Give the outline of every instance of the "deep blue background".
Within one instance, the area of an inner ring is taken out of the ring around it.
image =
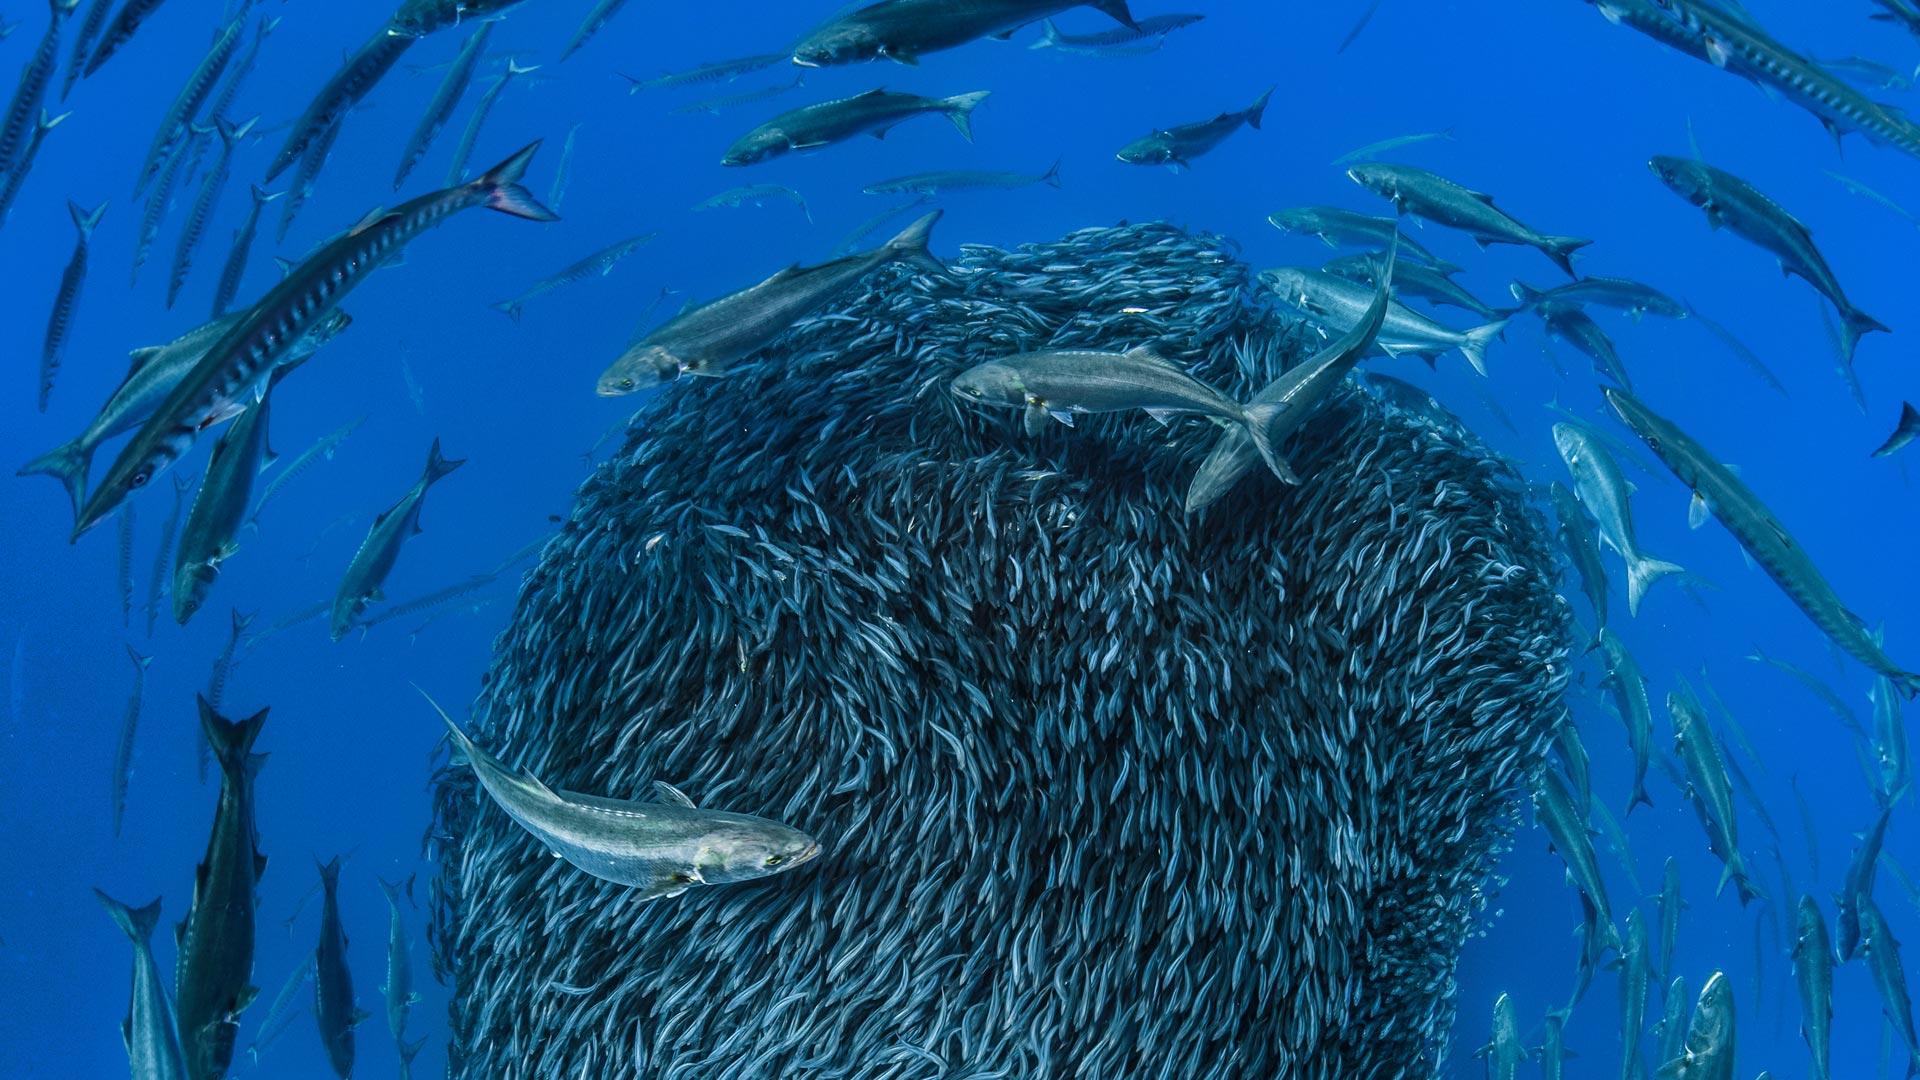
[[[784,66],[726,85],[628,95],[616,68],[641,76],[780,47],[835,7],[719,0],[695,5],[631,4],[585,51],[504,94],[473,156],[476,168],[545,137],[530,185],[544,195],[569,125],[582,122],[562,223],[542,226],[476,211],[427,236],[345,302],[356,323],[276,397],[272,442],[286,456],[363,412],[371,422],[274,506],[189,628],[121,629],[113,522],[69,546],[67,502],[46,478],[10,480],[0,546],[0,658],[10,659],[0,794],[7,885],[0,899],[0,1076],[112,1076],[121,1071],[128,947],[87,891],[94,884],[136,903],[163,894],[168,926],[184,912],[214,793],[194,780],[192,697],[226,636],[229,607],[260,612],[259,626],[330,595],[371,517],[413,482],[433,436],[471,463],[435,490],[387,592],[400,599],[479,572],[549,528],[583,474],[582,452],[638,403],[597,399],[590,388],[663,286],[705,300],[795,261],[817,261],[886,201],[859,193],[865,183],[934,167],[1040,171],[1060,156],[1065,187],[952,196],[934,248],[1047,239],[1079,226],[1158,217],[1236,237],[1256,263],[1317,262],[1329,252],[1266,226],[1269,211],[1310,202],[1380,209],[1327,162],[1376,139],[1451,127],[1458,138],[1398,154],[1500,196],[1503,207],[1545,231],[1595,237],[1582,269],[1644,278],[1730,324],[1780,373],[1792,396],[1770,392],[1699,326],[1595,314],[1616,338],[1644,399],[1735,463],[1908,667],[1920,664],[1915,498],[1902,461],[1868,459],[1920,382],[1912,366],[1914,225],[1840,188],[1829,168],[1920,207],[1920,162],[1851,139],[1843,158],[1811,117],[1604,20],[1578,0],[1425,4],[1388,0],[1351,50],[1334,53],[1365,5],[1136,4],[1136,12],[1207,11],[1152,57],[1095,60],[986,41],[923,62],[809,72],[803,92],[722,116],[668,114],[672,105],[791,79]],[[396,1074],[379,1002],[387,912],[373,878],[431,872],[418,858],[437,724],[408,681],[453,704],[472,696],[510,604],[504,599],[409,639],[404,619],[334,645],[315,621],[248,652],[228,686],[229,711],[271,705],[258,812],[266,854],[257,978],[268,998],[315,938],[316,904],[286,933],[279,927],[314,880],[311,857],[353,850],[341,887],[364,1026],[357,1077]],[[165,311],[163,282],[185,194],[134,290],[125,283],[140,207],[125,198],[156,122],[221,16],[217,0],[172,0],[70,103],[0,238],[0,334],[14,380],[0,460],[19,463],[79,430],[123,373],[127,349],[164,341],[200,322],[245,196],[282,136],[246,147],[178,309]],[[1769,763],[1755,778],[1783,832],[1795,879],[1828,910],[1853,841],[1874,812],[1847,734],[1799,684],[1743,658],[1755,643],[1821,674],[1868,718],[1864,670],[1841,660],[1715,524],[1689,534],[1679,485],[1636,476],[1643,544],[1715,582],[1702,610],[1668,583],[1629,621],[1616,560],[1615,623],[1652,678],[1658,742],[1671,736],[1660,703],[1673,675],[1707,668]],[[1664,857],[1680,856],[1689,900],[1678,965],[1695,989],[1716,966],[1734,976],[1743,1021],[1738,1076],[1807,1074],[1785,958],[1770,949],[1755,1000],[1753,912],[1711,894],[1719,869],[1679,794],[1659,775],[1630,825],[1642,885],[1656,891]],[[1523,823],[1493,906],[1461,969],[1455,1072],[1474,1077],[1492,998],[1511,990],[1530,1034],[1572,980],[1576,903],[1540,833]],[[1752,179],[1808,223],[1854,300],[1897,330],[1865,339],[1858,358],[1870,412],[1858,413],[1836,372],[1813,291],[1667,193],[1644,168],[1652,153],[1687,154],[1689,120],[1707,159]],[[1489,381],[1448,358],[1434,376],[1412,360],[1378,366],[1425,382],[1540,480],[1561,478],[1544,401],[1597,412],[1586,361],[1524,320],[1491,352]],[[940,119],[744,171],[717,164],[731,139],[776,110],[881,85],[935,95],[990,88],[970,146]],[[353,117],[282,254],[294,256],[386,201],[399,150],[440,77],[396,71]],[[283,19],[236,111],[281,124],[388,14],[381,0],[265,4]],[[46,313],[72,242],[65,199],[110,201],[71,347],[48,415],[32,412],[33,373]],[[1810,5],[1754,0],[1776,34],[1821,56],[1859,52],[1910,68],[1920,46],[1867,18],[1866,0]],[[1115,163],[1114,149],[1152,128],[1238,108],[1277,83],[1263,132],[1239,132],[1185,175]],[[1835,1075],[1872,1076],[1880,1054],[1878,1002],[1863,965],[1849,965],[1836,985]],[[657,228],[662,236],[611,273],[531,303],[517,326],[485,306],[613,239]],[[109,830],[108,777],[132,674],[122,642],[154,654],[124,835]],[[1568,1026],[1569,1077],[1618,1075],[1615,979],[1604,971]],[[1514,275],[1547,286],[1558,274],[1530,250],[1476,251],[1463,237],[1428,228],[1420,239],[1470,268],[1463,280],[1494,302]],[[491,45],[550,63],[590,4],[533,0],[496,28]],[[1579,705],[1600,799],[1621,810],[1628,776],[1619,724]],[[786,204],[691,215],[687,207],[725,188],[754,181],[790,184],[807,196],[817,225]],[[435,1034],[416,1075],[440,1071],[445,996],[430,981],[418,912],[408,912],[422,1002],[413,1030]],[[266,1075],[330,1076],[305,1017],[269,1053]],[[22,64],[45,22],[39,4],[8,0],[0,74]],[[138,597],[169,500],[164,482],[138,500]],[[1814,878],[1786,783],[1796,774],[1817,818],[1821,873]],[[1898,935],[1920,940],[1914,905],[1884,873],[1878,895]],[[462,109],[403,194],[436,185],[467,115]],[[1778,891],[1764,832],[1743,810],[1742,844],[1767,890]],[[465,35],[456,29],[415,46],[406,64],[446,61]],[[241,300],[270,284],[271,216]],[[1619,918],[1636,898],[1614,860],[1601,854]],[[1911,862],[1913,830],[1902,807],[1887,848]],[[1111,25],[1084,9],[1062,20],[1080,32]],[[243,1046],[266,1008],[247,1013]]]

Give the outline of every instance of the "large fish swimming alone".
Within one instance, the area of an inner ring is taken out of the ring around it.
[[[71,538],[76,539],[180,457],[218,413],[237,401],[258,396],[272,370],[311,328],[327,319],[348,293],[374,271],[392,260],[412,240],[460,211],[483,206],[509,215],[542,222],[557,219],[519,183],[539,145],[536,141],[477,178],[369,215],[360,224],[314,251],[231,327],[177,386],[125,448],[82,509]]]
[[[877,88],[861,94],[797,108],[781,114],[755,128],[735,141],[725,154],[720,164],[745,167],[789,152],[818,149],[865,133],[880,138],[901,122],[922,114],[944,114],[967,141],[972,142],[971,113],[989,95],[989,91],[978,91],[941,98],[929,98]]]
[[[1122,147],[1115,155],[1120,162],[1141,165],[1164,165],[1176,173],[1189,168],[1193,159],[1211,150],[1243,126],[1260,130],[1264,113],[1274,89],[1270,87],[1245,109],[1221,113],[1209,120],[1158,129]]]
[[[1909,697],[1920,695],[1920,674],[1901,669],[1885,652],[1861,618],[1848,610],[1807,553],[1742,479],[1672,422],[1656,414],[1630,394],[1609,387],[1603,392],[1617,413],[1694,494],[1694,510],[1690,517],[1697,523],[1709,511],[1832,642],[1887,679]]]
[[[501,809],[555,855],[596,878],[638,889],[641,901],[676,896],[693,887],[747,881],[787,872],[815,858],[822,849],[812,837],[779,822],[749,814],[698,808],[670,785],[655,783],[663,802],[619,800],[554,789],[477,747],[449,716],[429,696],[428,701],[445,721],[457,760],[472,765],[481,787]]]
[[[1348,170],[1348,176],[1363,187],[1389,200],[1399,212],[1466,232],[1482,248],[1498,243],[1535,247],[1571,277],[1577,277],[1571,262],[1572,253],[1592,242],[1588,239],[1544,234],[1518,221],[1496,206],[1493,197],[1426,170],[1408,166],[1375,162],[1357,165]]]

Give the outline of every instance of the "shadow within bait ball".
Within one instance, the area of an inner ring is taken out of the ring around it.
[[[761,361],[724,380],[680,380],[639,418],[622,454],[596,470],[524,589],[473,721],[482,743],[556,787],[633,799],[664,778],[704,806],[766,815],[820,837],[825,854],[790,874],[646,904],[553,858],[451,769],[436,792],[442,859],[433,931],[437,966],[455,984],[453,1075],[465,1077],[1430,1077],[1447,1048],[1455,956],[1485,898],[1483,885],[1562,710],[1567,633],[1544,531],[1513,472],[1455,423],[1343,388],[1289,450],[1306,484],[1289,490],[1258,469],[1206,513],[1184,515],[1182,498],[1217,429],[1192,418],[1163,428],[1141,414],[1089,418],[1027,438],[1018,411],[970,409],[947,391],[952,376],[982,359],[1042,346],[1117,349],[1148,344],[1242,399],[1307,347],[1222,243],[1159,224],[1088,230],[1011,252],[970,246],[945,277],[892,267],[842,309],[808,319]]]

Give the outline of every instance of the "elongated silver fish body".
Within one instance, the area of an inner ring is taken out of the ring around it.
[[[78,32],[68,59],[67,73],[62,83],[61,98],[64,102],[82,76],[89,50],[106,24],[108,18],[113,12],[114,0],[92,0]]]
[[[195,141],[216,133],[214,128],[194,125],[189,132],[186,144],[176,147],[168,157],[146,201],[138,234],[130,275],[130,283],[137,283],[139,273],[149,255],[152,245],[158,236],[163,218],[172,205],[174,189],[180,179],[183,167],[192,155]]]
[[[10,173],[0,174],[0,226],[4,226],[13,204],[22,188],[47,135],[72,114],[64,113],[54,116],[43,109],[39,121],[35,126],[18,161]]]
[[[173,615],[182,626],[199,610],[226,560],[238,551],[237,536],[251,503],[256,476],[272,460],[268,440],[272,396],[271,389],[223,430],[209,457],[206,471],[177,547],[172,589]],[[276,372],[275,384],[288,369]]]
[[[464,44],[443,78],[418,126],[410,136],[394,178],[394,189],[398,190],[452,114],[471,82],[473,74],[482,58],[493,24],[484,21]]]
[[[472,766],[481,786],[497,806],[532,835],[551,853],[593,877],[638,889],[641,901],[675,896],[695,886],[735,883],[784,873],[813,860],[822,850],[813,837],[779,822],[749,814],[697,808],[674,788],[659,784],[664,800],[656,803],[612,799],[552,789],[524,771],[513,768],[476,746],[436,703],[458,756]]]
[[[165,983],[151,949],[151,937],[161,915],[159,898],[138,910],[118,901],[96,888],[94,893],[133,945],[132,985],[128,1015],[121,1025],[132,1077],[142,1080],[190,1080]]]
[[[296,217],[311,195],[318,176],[329,160],[332,149],[343,127],[343,123],[336,123],[320,133],[308,144],[299,161],[299,167],[288,190],[276,236],[277,240],[284,241]]]
[[[1328,246],[1353,245],[1383,249],[1392,243],[1398,243],[1403,261],[1424,263],[1443,275],[1458,272],[1460,267],[1440,259],[1413,238],[1405,235],[1394,218],[1371,215],[1331,206],[1306,206],[1277,211],[1268,216],[1268,223],[1285,234],[1317,236]]]
[[[257,121],[257,116],[236,128],[223,119],[216,119],[221,145],[212,170],[205,176],[179,236],[169,278],[167,306],[172,307],[189,274],[193,253],[204,233],[222,189],[230,175],[232,155],[238,141],[250,131]]]
[[[36,50],[23,68],[14,94],[0,123],[0,176],[18,173],[28,158],[28,145],[35,131],[35,116],[41,113],[49,83],[58,61],[59,35],[64,22],[78,4],[78,0],[51,0],[49,23]]]
[[[445,459],[437,438],[432,445],[424,472],[414,486],[395,504],[377,517],[345,573],[332,609],[331,626],[334,641],[344,637],[369,602],[380,597],[382,585],[396,563],[402,546],[411,536],[420,531],[419,519],[425,494],[433,485],[465,463],[465,459]]]
[[[1260,282],[1328,334],[1346,334],[1361,322],[1373,298],[1373,289],[1333,274],[1308,268],[1284,267],[1260,272]],[[1506,327],[1505,318],[1467,331],[1455,331],[1394,300],[1376,339],[1376,345],[1391,357],[1406,353],[1431,357],[1457,348],[1477,372],[1485,373],[1485,350]]]
[[[390,26],[384,26],[359,48],[322,88],[291,130],[266,172],[264,182],[270,183],[289,167],[307,157],[312,144],[340,126],[348,112],[386,75],[418,38],[393,33]]]
[[[217,319],[226,314],[243,280],[261,215],[267,204],[286,193],[268,193],[258,185],[250,185],[251,201],[247,215],[236,233],[225,261],[212,303],[212,317]]]
[[[154,136],[133,189],[135,197],[161,171],[165,155],[176,147],[191,120],[197,116],[238,47],[246,22],[244,8],[240,15],[229,20],[166,111]]]
[[[493,306],[518,322],[522,307],[529,301],[557,289],[592,276],[609,274],[615,265],[632,253],[653,240],[659,234],[651,233],[624,239],[595,252],[540,281],[521,294],[509,300],[497,302]]]
[[[1824,918],[1816,902],[1809,896],[1801,896],[1797,910],[1795,940],[1790,954],[1802,1008],[1801,1034],[1808,1046],[1811,1058],[1811,1080],[1832,1080],[1830,1067],[1834,952]]]
[[[446,178],[446,184],[450,187],[464,180],[467,164],[476,145],[479,134],[500,96],[515,77],[536,70],[537,66],[520,67],[514,60],[508,60],[506,69],[485,91],[470,117],[454,153]]]
[[[463,210],[484,206],[517,217],[545,221],[555,217],[518,184],[539,144],[535,142],[471,182],[420,197],[375,215],[316,250],[239,320],[171,394],[139,434],[130,441],[90,497],[75,527],[75,539],[183,454],[222,404],[254,393],[297,340],[332,312],[345,295],[416,237]]]
[[[107,203],[90,212],[69,200],[69,212],[78,232],[74,249],[64,270],[43,338],[37,408],[44,413],[62,360],[88,269],[90,237],[107,209]]]
[[[338,856],[319,867],[323,890],[323,902],[320,935],[315,951],[314,1012],[329,1062],[337,1075],[343,1078],[352,1076],[356,1050],[354,1029],[367,1015],[355,1005],[351,972],[347,959],[348,940],[343,928],[338,901],[338,880],[342,859]]]
[[[972,141],[971,113],[990,93],[982,90],[939,99],[876,89],[864,93],[789,110],[754,128],[734,142],[722,158],[722,165],[739,166],[754,164],[785,153],[817,149],[867,132],[881,137],[894,126],[919,114],[944,114],[968,141]]]
[[[1742,906],[1759,894],[1749,878],[1738,840],[1738,825],[1728,768],[1697,702],[1689,695],[1676,692],[1668,694],[1667,703],[1674,727],[1674,748],[1683,763],[1689,786],[1687,793],[1708,836],[1710,849],[1725,865],[1716,894],[1730,882],[1736,885]]]
[[[1348,176],[1363,187],[1390,200],[1398,211],[1466,232],[1482,245],[1507,244],[1535,247],[1571,277],[1578,277],[1571,264],[1571,254],[1592,242],[1586,239],[1545,234],[1524,224],[1497,207],[1492,196],[1471,189],[1432,172],[1410,166],[1373,162],[1350,167]]]
[[[1078,6],[1093,6],[1128,28],[1138,28],[1125,0],[881,0],[830,17],[792,46],[794,63],[814,67],[887,59],[915,65],[921,55],[953,48],[992,35],[1002,34]]]
[[[1576,494],[1597,523],[1602,540],[1626,561],[1629,576],[1628,591],[1630,613],[1636,615],[1642,600],[1653,582],[1683,570],[1678,565],[1651,557],[1640,549],[1634,528],[1630,500],[1635,487],[1626,480],[1613,456],[1584,426],[1563,421],[1552,428],[1555,443],[1573,481]]]

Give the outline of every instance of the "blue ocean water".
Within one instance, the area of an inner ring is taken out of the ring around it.
[[[197,777],[194,698],[227,639],[229,609],[256,614],[255,632],[331,596],[368,523],[415,481],[433,439],[468,464],[435,488],[386,592],[398,602],[483,572],[550,531],[588,468],[583,456],[640,403],[594,396],[593,381],[642,322],[830,254],[853,227],[893,203],[862,186],[929,168],[1042,171],[1058,159],[1063,186],[945,195],[933,249],[1046,240],[1081,226],[1159,219],[1236,238],[1254,265],[1317,265],[1333,252],[1268,226],[1271,211],[1316,202],[1386,212],[1330,161],[1394,135],[1451,132],[1385,155],[1459,179],[1542,231],[1592,237],[1579,269],[1646,280],[1727,325],[1781,377],[1774,392],[1694,320],[1636,322],[1596,308],[1644,399],[1735,465],[1905,665],[1920,663],[1920,571],[1910,553],[1920,517],[1905,458],[1868,458],[1916,394],[1908,281],[1916,224],[1842,187],[1831,171],[1920,208],[1920,162],[1850,137],[1843,153],[1806,113],[1606,20],[1578,0],[1420,4],[1385,0],[1350,48],[1336,50],[1369,5],[1185,4],[1206,17],[1145,56],[1090,57],[1026,48],[1036,29],[899,64],[807,70],[803,89],[719,115],[672,113],[675,105],[791,81],[785,65],[722,84],[628,94],[626,79],[781,48],[835,9],[832,4],[631,5],[564,65],[554,62],[590,4],[529,0],[495,26],[489,48],[543,66],[502,95],[472,154],[476,169],[542,138],[528,186],[545,197],[570,129],[578,134],[559,222],[543,225],[480,212],[457,216],[347,298],[354,325],[276,395],[271,440],[283,461],[357,416],[367,423],[273,503],[184,630],[164,614],[147,635],[148,572],[171,501],[164,481],[135,499],[134,616],[123,623],[115,520],[70,543],[67,501],[45,477],[11,480],[0,550],[0,638],[9,704],[0,736],[0,811],[10,883],[0,896],[0,1076],[118,1076],[129,948],[88,891],[165,904],[164,928],[185,913],[216,790]],[[409,683],[451,704],[471,697],[512,607],[512,573],[415,633],[426,613],[331,642],[322,618],[243,646],[225,691],[230,715],[269,706],[257,814],[269,866],[260,884],[257,1002],[242,1021],[242,1046],[317,935],[313,860],[349,852],[340,895],[361,1006],[359,1078],[398,1074],[380,1003],[388,910],[375,880],[418,876],[422,909],[404,908],[419,991],[410,1034],[432,1036],[414,1075],[439,1074],[447,993],[431,979],[423,934],[429,773],[441,730]],[[0,235],[0,308],[16,383],[0,459],[20,463],[80,430],[124,374],[128,349],[165,342],[204,320],[226,244],[282,133],[244,144],[178,305],[164,307],[166,268],[191,192],[183,191],[135,287],[126,278],[142,206],[126,198],[156,123],[224,13],[213,0],[171,0],[101,72],[77,86]],[[1746,766],[1774,824],[1793,885],[1831,910],[1854,840],[1877,812],[1851,734],[1793,677],[1747,658],[1757,648],[1818,675],[1868,724],[1870,674],[1834,651],[1716,523],[1688,530],[1685,489],[1665,475],[1631,474],[1643,547],[1698,574],[1694,597],[1666,582],[1628,619],[1622,567],[1609,552],[1614,626],[1648,672],[1658,745],[1669,745],[1664,693],[1704,669],[1758,751]],[[1678,858],[1688,902],[1675,963],[1695,991],[1713,969],[1732,979],[1741,1016],[1737,1075],[1808,1076],[1787,949],[1793,920],[1762,820],[1742,804],[1742,846],[1774,908],[1739,906],[1681,793],[1659,773],[1627,823],[1637,883],[1601,848],[1616,918],[1637,904],[1652,925],[1663,860]],[[1451,1076],[1477,1076],[1493,998],[1511,993],[1530,1042],[1572,989],[1579,910],[1560,863],[1524,810],[1482,927],[1461,959]],[[353,115],[285,243],[270,207],[239,299],[258,297],[276,278],[270,255],[297,257],[375,208],[437,187],[493,61],[400,196],[389,177],[440,75],[396,69]],[[1486,380],[1457,359],[1368,361],[1429,388],[1538,482],[1566,479],[1550,434],[1552,400],[1612,431],[1586,360],[1523,316],[1491,350]],[[1894,329],[1860,345],[1861,411],[1840,374],[1816,293],[1666,191],[1645,166],[1651,154],[1691,154],[1754,181],[1808,225],[1855,303]],[[743,170],[718,163],[734,138],[775,111],[880,86],[937,96],[989,89],[970,144],[938,118]],[[281,20],[234,112],[281,126],[391,11],[378,0],[256,5]],[[1911,70],[1920,42],[1866,17],[1872,5],[1755,3],[1775,35],[1821,58],[1860,53]],[[41,331],[74,239],[64,201],[108,206],[63,368],[44,415],[32,403]],[[1184,173],[1117,163],[1114,150],[1150,130],[1241,108],[1275,86],[1262,129],[1239,131]],[[1877,1076],[1883,1037],[1879,998],[1863,962],[1835,976],[1834,1076]],[[1528,249],[1478,250],[1457,232],[1417,231],[1485,301],[1502,304],[1509,280],[1554,285],[1559,272]],[[1596,705],[1597,665],[1587,656],[1573,696],[1599,802],[1624,810],[1630,765],[1620,724]],[[1602,970],[1566,1025],[1570,1077],[1619,1075],[1617,977]],[[488,307],[616,238],[660,234],[609,273],[531,301],[516,324]],[[122,835],[111,829],[109,780],[134,674],[126,646],[151,656]],[[309,1017],[297,1019],[252,1072],[290,1078],[331,1076]],[[692,213],[694,203],[743,182],[786,184],[805,196],[813,222],[787,203]],[[9,0],[0,71],[23,65],[47,16],[25,0]],[[1883,872],[1877,894],[1898,938],[1920,939],[1919,899]],[[405,65],[448,61],[466,36],[456,28],[413,46]],[[1893,861],[1912,864],[1914,828],[1902,803],[1886,842]],[[1112,24],[1093,9],[1073,9],[1061,28],[1088,33]],[[1811,810],[1811,836],[1794,807],[1793,782]],[[204,445],[175,470],[197,474]]]

